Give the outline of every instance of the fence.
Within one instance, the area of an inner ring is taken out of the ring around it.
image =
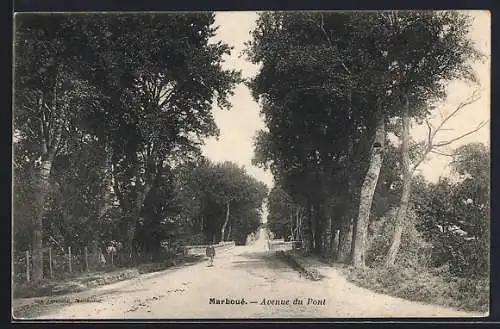
[[[208,245],[195,245],[193,246],[184,246],[185,253],[189,255],[196,255],[205,254],[206,247],[210,246]],[[218,244],[214,245],[216,251],[220,251],[230,249],[234,247],[236,242],[232,241],[227,241],[229,242],[221,242]]]
[[[286,251],[294,249],[299,249],[303,246],[301,241],[291,241],[285,242],[281,239],[282,240],[268,240],[268,250],[271,251]]]
[[[113,252],[90,251],[87,247],[75,250],[70,247],[64,249],[58,248],[47,248],[43,249],[43,277],[46,279],[52,279],[56,280],[88,271],[103,270],[135,264],[173,259],[185,253],[177,249],[163,248],[160,252],[154,253],[140,253],[134,254],[133,258],[125,252],[120,250]],[[15,283],[22,283],[31,281],[33,274],[33,255],[31,251],[26,251],[22,252],[15,252],[13,256],[13,279]]]

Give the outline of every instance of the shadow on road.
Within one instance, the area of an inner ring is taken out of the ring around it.
[[[233,268],[248,269],[253,269],[260,268],[264,267],[272,269],[291,269],[289,265],[288,265],[277,257],[276,253],[272,252],[246,252],[239,255],[242,258],[246,258],[243,260],[236,260],[231,262]]]
[[[123,289],[117,288],[119,289],[113,289],[105,290],[101,292],[98,293],[99,298],[106,296],[115,295],[125,294],[130,293],[145,292],[149,290],[147,289]]]

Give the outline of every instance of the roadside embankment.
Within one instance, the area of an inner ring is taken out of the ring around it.
[[[32,284],[18,285],[14,286],[12,305],[13,311],[16,316],[21,318],[23,314],[32,312],[36,307],[53,304],[87,302],[87,298],[78,298],[74,297],[70,298],[64,295],[75,293],[83,292],[96,287],[107,285],[122,281],[136,278],[143,274],[158,272],[180,266],[188,266],[198,263],[205,258],[200,255],[189,255],[175,260],[169,260],[161,262],[141,264],[130,268],[121,268],[103,271],[85,273],[60,281],[45,281],[36,285]]]

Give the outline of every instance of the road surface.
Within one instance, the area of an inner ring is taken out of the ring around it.
[[[394,317],[454,317],[473,316],[477,314],[456,311],[438,306],[426,305],[391,297],[360,288],[348,282],[334,269],[322,281],[311,281],[301,276],[273,254],[268,252],[264,233],[252,246],[239,246],[225,252],[217,254],[213,268],[206,262],[178,269],[143,275],[137,278],[94,289],[77,295],[84,297],[94,296],[100,301],[75,303],[53,309],[49,312],[36,318],[41,319],[196,319],[233,318],[241,319],[254,318],[290,318],[313,317],[327,318]]]

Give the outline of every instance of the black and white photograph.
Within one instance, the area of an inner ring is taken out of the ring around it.
[[[486,318],[490,313],[490,177],[491,13],[485,10],[286,11],[84,12],[16,12],[13,22],[12,107],[12,320],[112,320],[309,319]]]

